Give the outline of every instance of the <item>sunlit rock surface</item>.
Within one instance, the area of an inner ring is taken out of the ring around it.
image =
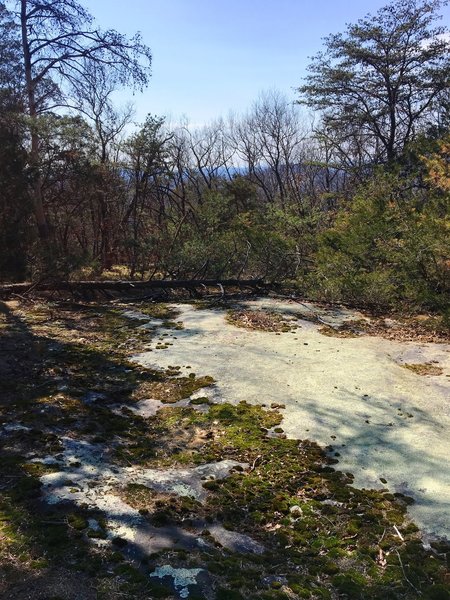
[[[360,319],[362,315],[348,309],[328,311],[309,304],[268,300],[248,303],[252,310],[262,309],[279,312],[293,319],[300,326],[296,331],[282,334],[238,328],[226,321],[226,310],[203,309],[184,304],[176,305],[185,329],[174,332],[169,331],[165,339],[173,344],[160,350],[153,349],[133,357],[139,364],[160,368],[179,365],[181,374],[212,375],[216,380],[215,396],[227,402],[246,401],[257,404],[284,403],[282,428],[289,437],[314,440],[340,453],[338,469],[354,472],[356,485],[363,487],[384,487],[411,495],[416,501],[409,512],[426,533],[450,537],[450,470],[448,464],[450,451],[450,346],[445,344],[402,342],[364,335],[352,338],[326,337],[319,332],[319,325],[303,319],[318,315],[323,322],[338,325],[351,319]],[[443,369],[442,375],[422,377],[404,368],[403,362],[434,362]]]
[[[119,493],[121,488],[131,483],[143,485],[156,491],[192,497],[198,500],[204,500],[208,492],[203,487],[204,480],[211,478],[221,479],[227,476],[232,468],[238,465],[243,468],[248,465],[230,460],[225,460],[214,463],[210,463],[190,469],[146,469],[138,466],[120,467],[112,463],[109,456],[109,449],[104,446],[66,437],[61,439],[65,449],[57,458],[52,456],[33,460],[41,463],[59,465],[62,470],[49,473],[41,477],[44,499],[50,504],[69,502],[81,506],[102,511],[107,521],[107,532],[110,539],[118,537],[130,544],[126,550],[130,556],[146,555],[175,547],[189,549],[205,547],[205,541],[198,536],[205,527],[205,523],[199,523],[197,530],[189,531],[177,526],[154,527],[135,509],[122,500]],[[232,532],[221,545],[230,546],[234,543],[243,547],[247,544],[248,552],[260,552],[258,545],[246,536],[236,535],[233,543]],[[217,525],[218,542],[224,537],[222,529]]]

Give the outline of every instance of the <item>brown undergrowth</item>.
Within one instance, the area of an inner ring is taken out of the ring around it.
[[[293,331],[297,328],[297,325],[285,319],[282,315],[275,313],[262,310],[258,310],[254,311],[250,310],[230,310],[227,315],[227,321],[238,327],[254,330],[258,330],[281,333],[287,333]]]
[[[353,319],[339,326],[322,325],[319,330],[323,335],[338,337],[356,337],[362,335],[367,335],[376,336],[395,341],[408,342],[408,341],[426,343],[450,343],[450,330],[443,323],[441,317],[425,316],[405,317],[376,317],[374,316],[363,319]]]

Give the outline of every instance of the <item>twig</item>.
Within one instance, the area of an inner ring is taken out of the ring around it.
[[[250,472],[254,471],[257,464],[260,460],[263,457],[260,455],[258,455],[253,462],[253,463],[249,471]]]
[[[405,579],[410,586],[416,591],[418,595],[422,595],[420,591],[416,588],[408,578],[405,571],[400,555],[397,549],[395,549],[396,554],[397,554],[402,571]]]
[[[397,535],[400,539],[403,543],[404,541],[404,539],[402,535],[398,529],[396,525],[393,525],[393,527]]]
[[[25,302],[30,302],[28,303],[36,304],[36,301],[31,298],[29,298],[17,293],[12,293],[11,295],[20,299]]]
[[[314,315],[315,319],[324,325],[329,327],[337,331],[340,329],[334,325],[323,320],[318,314],[318,313],[309,306],[305,304],[301,301],[292,296],[288,296],[280,294],[276,294],[277,297],[288,299],[298,304],[299,304],[308,310]]]

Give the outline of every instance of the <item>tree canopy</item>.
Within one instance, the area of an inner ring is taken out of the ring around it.
[[[332,134],[343,152],[349,153],[349,146],[361,145],[373,162],[393,161],[419,131],[439,121],[441,97],[448,90],[450,79],[449,42],[445,35],[449,30],[437,24],[440,8],[446,3],[439,0],[398,0],[380,9],[375,15],[370,15],[347,27],[347,31],[325,37],[325,48],[312,59],[305,83],[299,88],[300,102],[322,113],[324,130]]]
[[[194,127],[185,122],[174,124],[163,115],[150,115],[140,124],[132,123],[132,105],[115,105],[115,91],[122,85],[140,88],[149,82],[151,55],[142,39],[99,29],[84,7],[74,0],[0,0],[0,274],[4,279],[71,278],[113,277],[116,269],[128,278],[217,279],[253,278],[289,282],[303,294],[322,299],[393,307],[405,302],[410,306],[442,310],[449,290],[448,219],[448,168],[449,46],[446,29],[438,24],[442,0],[397,0],[325,40],[324,51],[312,60],[309,77],[301,89],[301,101],[317,111],[313,123],[306,122],[298,105],[274,90],[262,93],[246,113]]]
[[[105,72],[112,72],[115,82],[121,85],[128,84],[142,88],[147,85],[150,74],[151,53],[138,34],[130,39],[114,30],[103,31],[95,27],[93,18],[83,6],[74,0],[10,0],[6,3],[1,3],[0,8],[6,30],[16,51],[12,61],[7,61],[22,76],[19,84],[22,94],[24,110],[28,117],[30,141],[29,157],[30,173],[30,188],[37,224],[41,238],[47,239],[50,233],[42,197],[41,154],[39,138],[39,116],[48,111],[69,105],[70,86],[90,76],[93,64]]]

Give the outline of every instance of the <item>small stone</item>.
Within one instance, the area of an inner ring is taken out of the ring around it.
[[[303,512],[300,506],[299,505],[295,505],[290,508],[290,514],[295,517],[299,517],[303,515]]]

